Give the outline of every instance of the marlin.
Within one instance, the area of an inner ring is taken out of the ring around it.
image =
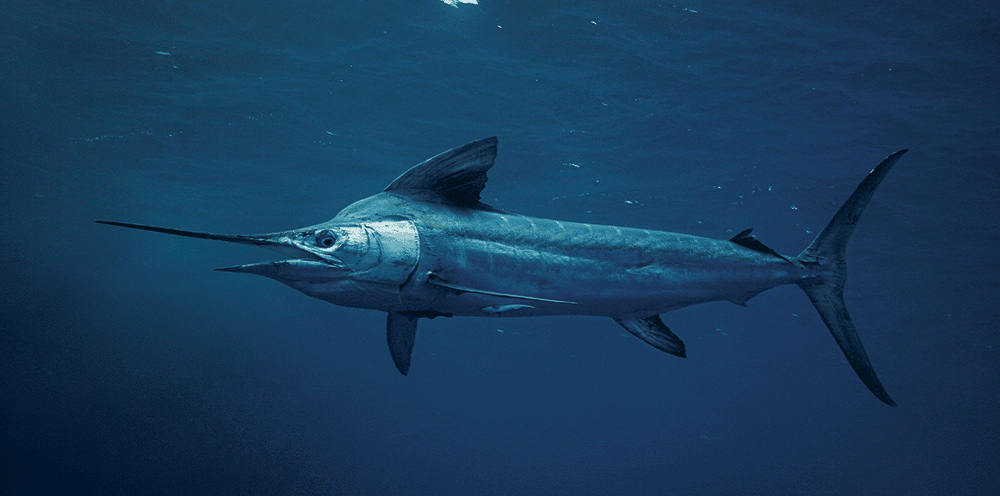
[[[489,137],[443,152],[407,170],[379,193],[351,204],[326,223],[272,234],[237,235],[200,232],[105,220],[98,223],[161,233],[264,247],[280,253],[286,259],[215,269],[220,271],[254,274],[274,279],[310,296],[338,305],[387,312],[386,334],[391,357],[400,374],[408,374],[418,322],[421,318],[464,316],[515,317],[578,315],[610,317],[630,333],[672,356],[687,357],[684,343],[662,322],[660,314],[704,302],[729,301],[744,306],[753,297],[773,287],[795,284],[807,294],[860,380],[883,403],[895,405],[878,379],[842,298],[847,272],[845,256],[848,240],[876,189],[906,149],[889,155],[865,178],[816,239],[798,256],[782,255],[760,242],[748,229],[725,241],[677,233],[536,218],[499,210],[479,201],[497,152],[497,137]]]

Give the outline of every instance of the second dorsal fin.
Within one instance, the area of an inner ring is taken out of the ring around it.
[[[479,206],[480,194],[487,180],[487,171],[492,167],[497,151],[497,137],[487,137],[441,153],[413,167],[394,180],[384,191],[406,196],[413,196],[419,199],[468,207]]]
[[[790,263],[794,263],[787,258],[764,244],[751,234],[752,227],[741,232],[729,240],[729,241],[754,251],[767,254],[773,255],[782,259]]]

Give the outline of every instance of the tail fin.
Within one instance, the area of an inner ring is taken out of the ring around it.
[[[866,177],[825,228],[815,239],[810,246],[797,257],[798,262],[814,269],[816,276],[801,280],[798,284],[809,297],[858,376],[876,397],[890,406],[896,406],[878,379],[847,310],[843,297],[843,290],[847,275],[846,255],[846,245],[861,215],[880,183],[900,157],[909,150],[903,149],[887,157]]]

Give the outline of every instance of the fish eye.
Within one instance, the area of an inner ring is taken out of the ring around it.
[[[336,241],[336,237],[328,231],[322,231],[316,236],[315,241],[316,245],[322,248],[329,248],[333,247]]]

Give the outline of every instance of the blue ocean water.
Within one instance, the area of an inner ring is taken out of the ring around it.
[[[165,1],[146,3],[13,0],[0,4],[0,379],[0,494],[991,494],[998,485],[998,233],[1000,160],[1000,9],[993,1],[743,2],[482,1],[453,7],[441,1]],[[725,239],[750,226],[769,247],[794,255],[807,245],[869,170],[892,151],[910,148],[879,191],[851,241],[846,299],[880,378],[899,407],[884,406],[858,381],[805,296],[794,286],[768,291],[743,308],[727,303],[696,306],[662,316],[688,346],[687,360],[665,355],[629,335],[608,318],[423,320],[408,377],[399,376],[386,351],[383,313],[334,307],[263,278],[210,270],[272,257],[252,248],[124,230],[92,223],[107,219],[217,232],[269,232],[322,223],[351,202],[379,191],[406,168],[443,150],[492,134],[500,137],[499,155],[482,198],[498,208],[535,216],[667,230]]]

